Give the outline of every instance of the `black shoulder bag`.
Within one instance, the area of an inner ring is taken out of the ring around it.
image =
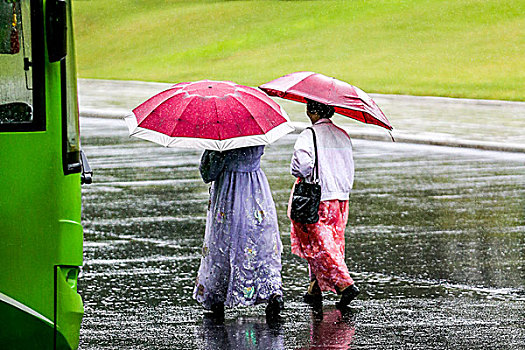
[[[321,187],[319,184],[318,161],[316,138],[316,134],[313,128],[309,127],[313,134],[314,152],[315,156],[314,167],[312,170],[313,174],[313,183],[308,183],[303,179],[295,185],[291,205],[291,211],[290,215],[292,220],[299,223],[310,224],[317,223],[319,220],[318,212],[321,198]]]

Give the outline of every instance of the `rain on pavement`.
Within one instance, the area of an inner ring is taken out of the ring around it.
[[[397,349],[402,348],[449,349],[521,349],[525,347],[525,270],[525,154],[363,140],[354,139],[356,179],[350,202],[350,215],[346,233],[347,264],[362,293],[343,314],[335,308],[336,295],[326,294],[323,312],[314,312],[301,301],[307,282],[306,262],[290,254],[290,225],[286,215],[286,207],[293,178],[289,173],[289,161],[297,134],[290,134],[267,148],[261,164],[274,195],[284,247],[282,272],[286,304],[282,323],[267,325],[263,307],[227,309],[224,325],[204,317],[202,308],[191,298],[200,258],[209,188],[201,181],[198,172],[200,151],[170,149],[128,137],[123,120],[81,118],[82,146],[95,173],[93,185],[83,186],[84,264],[78,287],[86,306],[80,337],[80,349],[300,349],[319,348],[342,349]]]

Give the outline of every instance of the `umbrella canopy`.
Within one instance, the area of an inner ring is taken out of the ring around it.
[[[345,82],[318,73],[310,72],[296,72],[281,77],[260,86],[258,87],[271,96],[275,96],[295,101],[306,103],[308,99],[329,105],[334,107],[336,113],[343,115],[362,122],[377,125],[392,131],[393,128],[387,118],[376,104],[365,92],[358,88]]]
[[[225,81],[202,80],[202,81],[179,83],[155,95],[135,108],[132,115],[127,116],[125,120],[131,136],[153,141],[166,147],[178,147],[216,150],[221,151],[243,147],[269,144],[288,133],[294,130],[285,111],[274,101],[261,90]]]

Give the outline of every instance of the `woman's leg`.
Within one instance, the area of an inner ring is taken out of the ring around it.
[[[345,262],[344,247],[344,231],[347,218],[347,206],[345,206],[345,201],[334,201],[322,201],[319,209],[320,219],[318,223],[309,225],[305,225],[308,237],[308,243],[305,248],[306,248],[305,256],[308,261],[312,274],[316,276],[319,286],[322,291],[331,291],[336,292],[345,288],[354,283],[353,279],[350,277],[348,269]]]

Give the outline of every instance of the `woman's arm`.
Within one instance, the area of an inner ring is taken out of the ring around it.
[[[224,168],[225,162],[226,152],[222,152],[207,150],[205,150],[201,158],[201,162],[199,168],[201,176],[204,182],[208,183],[216,180]]]
[[[312,130],[305,129],[299,136],[294,146],[294,151],[291,162],[291,174],[296,177],[305,178],[309,177],[312,173],[314,165],[314,152]]]

